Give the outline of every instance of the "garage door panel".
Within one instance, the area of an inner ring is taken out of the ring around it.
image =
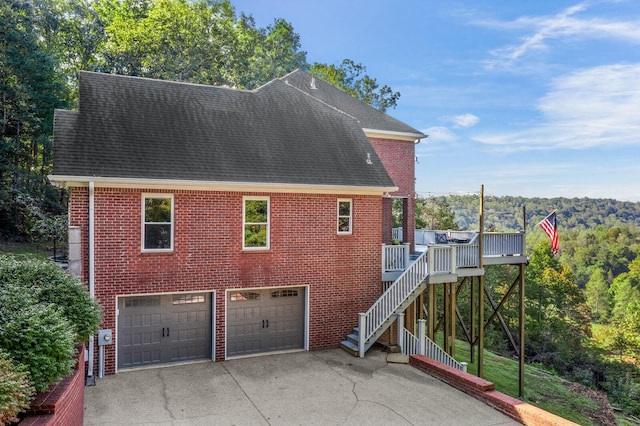
[[[125,353],[121,362],[130,367],[146,365],[146,364],[159,363],[161,360],[161,351],[158,349],[154,350],[149,350],[133,351]]]
[[[305,322],[304,311],[304,288],[281,288],[244,291],[233,291],[228,293],[227,304],[227,356],[235,356],[270,351],[300,348],[304,348],[304,326]]]
[[[207,293],[201,294],[181,294],[157,296],[139,296],[119,299],[118,337],[118,367],[123,368],[151,364],[211,357],[211,296]]]
[[[229,350],[230,353],[241,354],[249,354],[258,353],[263,351],[262,341],[259,337],[258,339],[248,339],[234,343],[230,343]]]

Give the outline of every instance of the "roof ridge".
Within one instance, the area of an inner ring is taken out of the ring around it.
[[[343,114],[359,123],[361,123],[359,119],[352,115],[326,102],[312,95],[297,87],[293,85],[287,80],[282,80],[286,85],[305,95],[330,108],[338,112]]]
[[[79,70],[77,74],[85,74],[91,76],[104,76],[110,78],[118,78],[132,80],[143,80],[145,81],[163,83],[169,85],[176,85],[191,86],[217,89],[242,93],[255,93],[259,88],[268,84],[268,82],[256,89],[245,89],[234,87],[225,86],[201,83],[195,83],[187,81],[168,80],[164,79],[140,76],[127,75],[123,74],[100,72],[84,70]]]

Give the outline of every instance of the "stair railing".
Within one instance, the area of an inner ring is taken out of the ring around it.
[[[467,363],[458,361],[449,355],[445,350],[440,347],[425,334],[425,327],[426,319],[418,319],[418,332],[416,337],[403,327],[403,345],[401,349],[403,354],[408,355],[412,355],[417,354],[422,355],[448,366],[466,372],[467,370]]]
[[[420,285],[428,275],[428,266],[427,262],[429,249],[428,247],[409,268],[405,270],[395,282],[391,285],[386,290],[365,313],[359,313],[359,356],[364,357],[365,352],[373,343],[370,339],[376,332],[391,316],[401,305]]]

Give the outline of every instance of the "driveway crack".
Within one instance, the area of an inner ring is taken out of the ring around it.
[[[371,403],[384,408],[393,413],[408,424],[413,426],[413,423],[392,408],[386,405],[373,400],[363,399],[360,398],[356,389],[356,386],[360,384],[366,386],[368,381],[374,377],[376,373],[388,368],[388,363],[384,363],[368,372],[367,377],[360,380],[355,380],[349,377],[338,368],[336,364],[331,363],[325,358],[316,353],[312,353],[313,356],[321,360],[339,376],[352,383],[352,387],[351,392],[355,398],[355,402],[345,417],[345,424],[347,424],[352,413],[357,407],[359,403],[364,402]],[[340,365],[345,367],[345,364]]]
[[[263,413],[255,404],[251,398],[245,391],[243,387],[241,385],[236,379],[232,373],[223,362],[222,366],[229,376],[235,382],[238,387],[242,392],[250,403],[253,405],[256,410],[265,421],[266,423],[270,425],[271,424],[268,419]]]
[[[162,385],[163,403],[164,410],[168,413],[171,419],[172,420],[176,420],[176,416],[175,418],[173,411],[169,408],[169,396],[167,390],[167,385],[164,377],[162,373],[163,369],[159,368],[158,370],[157,368],[158,373],[157,375]]]

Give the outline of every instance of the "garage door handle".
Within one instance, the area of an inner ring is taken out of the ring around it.
[[[265,328],[265,320],[262,320],[262,328]]]
[[[167,326],[167,336],[168,338],[170,334],[170,330]]]
[[[269,321],[267,318],[266,323],[266,328],[270,327],[269,326]]]

